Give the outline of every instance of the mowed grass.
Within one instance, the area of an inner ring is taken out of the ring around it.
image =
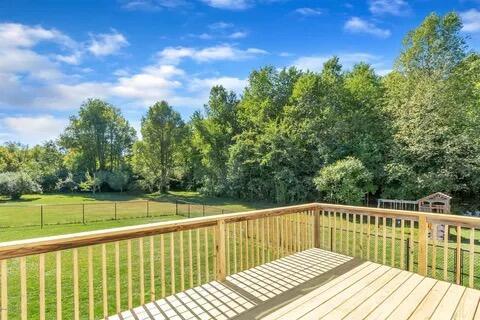
[[[0,241],[4,241],[46,235],[60,234],[150,222],[159,217],[171,216],[175,214],[186,217],[192,217],[253,210],[261,208],[272,207],[272,203],[260,202],[249,202],[222,198],[206,197],[194,192],[171,192],[167,194],[95,193],[95,195],[88,193],[25,195],[20,200],[12,201],[5,199],[0,199]],[[57,226],[71,224],[86,224],[88,227],[78,226]],[[45,232],[34,230],[43,225]],[[114,221],[130,220],[126,223]],[[14,230],[20,227],[23,230]]]

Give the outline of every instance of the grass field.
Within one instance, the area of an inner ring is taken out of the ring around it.
[[[171,192],[167,195],[151,194],[105,193],[98,193],[94,195],[88,193],[24,195],[21,200],[13,201],[5,199],[0,199],[0,242],[5,241],[86,231],[175,219],[181,219],[182,217],[208,215],[244,211],[275,206],[265,202],[250,202],[221,198],[206,197],[194,192]],[[44,228],[40,229],[43,219]]]

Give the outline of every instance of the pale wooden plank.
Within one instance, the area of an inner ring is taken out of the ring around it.
[[[0,278],[1,282],[1,287],[0,292],[1,290],[0,307],[1,305],[0,312],[0,318],[3,320],[7,320],[8,318],[8,265],[7,260],[0,260],[0,268],[1,274]]]
[[[440,303],[437,307],[431,318],[432,320],[451,319],[456,311],[456,308],[459,303],[466,288],[460,285],[452,284],[447,292],[444,296]]]
[[[370,271],[371,271],[371,268],[375,267],[373,263],[369,262],[366,262],[342,275],[326,283],[320,287],[309,293],[295,300],[281,308],[266,316],[261,319],[264,320],[285,319],[284,316],[296,308],[300,306],[311,299],[332,288],[336,285],[354,277],[357,279],[362,277]]]
[[[347,288],[353,283],[360,280],[380,267],[380,265],[368,262],[329,282],[317,289],[304,296],[281,309],[264,318],[264,320],[283,319],[297,319],[300,314],[297,308],[303,308],[306,306],[315,306],[324,302],[330,299]]]
[[[172,295],[176,293],[175,273],[175,233],[171,233],[170,236],[170,276],[171,284],[170,282],[171,289],[171,293]]]
[[[79,291],[79,286],[78,255],[78,249],[74,248],[72,252],[73,264],[73,288],[74,294],[73,292],[74,304],[74,314],[73,318],[76,320],[80,319],[80,312]],[[44,309],[43,312],[44,314]]]
[[[131,240],[127,240],[127,288],[128,304],[128,308],[131,309],[133,308],[132,293],[132,257],[131,244]]]
[[[39,320],[45,320],[45,254],[40,254],[39,257]],[[78,301],[78,268],[78,264],[75,258],[74,259],[74,279],[76,272],[77,276],[77,282],[74,282],[74,294],[77,289],[77,296],[75,301]],[[75,254],[78,249],[74,249],[74,256],[76,258]],[[77,273],[75,270],[77,267]]]
[[[450,286],[450,284],[446,282],[442,281],[438,281],[425,298],[417,307],[410,317],[412,319],[426,319],[430,318],[433,313]]]
[[[189,271],[189,278],[190,288],[194,287],[194,277],[193,264],[193,260],[192,243],[193,245],[192,236],[192,230],[189,230],[188,235],[188,247]]]
[[[154,243],[154,236],[150,236],[149,239],[149,249],[150,259],[149,257],[150,263],[150,301],[154,301],[155,299],[155,263],[154,254],[155,250]]]
[[[61,251],[57,251],[56,254],[56,316],[57,320],[61,320],[63,318],[62,315],[62,270]]]
[[[377,305],[375,309],[368,314],[365,319],[375,319],[382,320],[386,318],[395,308],[399,304],[409,295],[409,293],[425,278],[421,276],[416,274],[411,275],[400,287],[395,288],[388,297]],[[362,313],[368,306],[370,309],[371,305],[369,304],[365,304],[355,310],[350,316],[352,316],[352,319],[359,319],[361,318],[353,318],[353,316],[357,317],[358,313]]]
[[[400,242],[401,240],[400,247],[400,267],[401,269],[405,269],[404,257],[405,255],[405,220],[403,219],[401,219],[400,232]]]
[[[474,243],[475,239],[475,229],[471,227],[470,231],[470,235],[469,254],[469,287],[474,287],[474,258],[475,252],[474,254],[475,245]]]
[[[89,307],[89,319],[92,320],[95,318],[94,311],[94,303],[95,305],[94,298],[93,277],[94,277],[93,272],[93,247],[89,246],[87,249],[88,271],[88,289],[89,303],[88,301]]]
[[[389,270],[370,284],[366,286],[359,292],[353,296],[348,299],[344,300],[341,304],[324,316],[323,319],[341,319],[345,317],[357,307],[379,290],[383,287],[401,272],[400,270],[391,268]]]
[[[180,269],[180,287],[181,291],[184,291],[185,289],[185,272],[184,253],[184,240],[183,231],[180,231],[179,234],[179,249]]]
[[[101,247],[101,257],[102,263],[101,261],[102,269],[102,286],[103,306],[103,316],[106,317],[108,316],[108,289],[107,280],[108,282],[107,273],[107,269],[106,248],[106,244],[102,244]]]
[[[161,285],[161,289],[162,297],[165,297],[166,293],[166,280],[165,261],[165,256],[166,254],[165,249],[165,245],[164,234],[160,235],[160,259]]]
[[[471,288],[467,288],[464,293],[458,305],[454,315],[454,319],[474,319],[476,310],[477,310],[480,300],[480,291]]]
[[[444,232],[443,251],[443,268],[444,274],[443,276],[445,281],[448,281],[448,243],[449,227],[450,226],[446,225],[444,227]]]
[[[115,287],[116,307],[116,312],[119,313],[122,311],[121,308],[121,298],[120,277],[120,256],[119,241],[115,242]]]
[[[298,317],[298,319],[307,320],[313,320],[323,318],[327,313],[341,304],[342,302],[356,294],[366,286],[367,286],[390,270],[390,267],[383,265],[374,270],[363,277],[355,281],[348,281],[348,287],[345,287],[338,291],[338,293],[333,296],[329,296],[325,293],[315,299],[313,299],[305,303],[300,307],[294,310]],[[337,287],[343,287],[340,283]],[[291,317],[295,316],[292,312]],[[326,300],[322,299],[327,296]]]
[[[413,289],[410,293],[390,314],[387,319],[394,320],[408,319],[410,315],[414,312],[417,307],[421,302],[433,288],[437,282],[437,280],[430,278],[424,278],[420,284]]]
[[[198,285],[201,285],[202,281],[201,262],[201,258],[200,239],[200,229],[197,229],[196,232],[196,250],[197,266],[196,264],[197,270],[197,281]]]

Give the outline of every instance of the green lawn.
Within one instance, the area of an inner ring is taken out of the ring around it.
[[[98,193],[94,195],[89,193],[26,195],[14,202],[6,199],[0,199],[0,241],[3,241],[33,237],[68,233],[127,225],[146,223],[155,221],[159,218],[176,215],[186,217],[191,217],[245,211],[274,206],[265,202],[250,202],[221,198],[206,197],[194,192],[171,192],[165,195],[158,194]],[[43,224],[43,230],[39,229]]]

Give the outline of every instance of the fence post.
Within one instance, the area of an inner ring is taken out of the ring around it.
[[[316,208],[314,211],[314,247],[316,248],[320,248],[320,209]]]
[[[188,205],[188,218],[191,218],[191,209],[190,211],[191,207],[189,202]]]
[[[202,215],[205,216],[205,203],[203,203],[202,206]]]
[[[215,229],[216,242],[215,249],[217,271],[216,278],[217,281],[226,281],[226,254],[225,256],[226,250],[225,241],[226,231],[226,227],[225,220],[218,220]]]
[[[332,227],[330,227],[330,250],[331,252],[335,251],[333,249],[333,236],[334,228]]]
[[[224,209],[222,209],[222,216],[224,213]]]
[[[423,276],[427,276],[427,227],[428,229],[426,217],[422,214],[419,218],[418,235],[419,239],[418,248],[418,273]]]
[[[40,216],[41,223],[41,227],[43,230],[44,222],[44,214],[43,205],[41,205],[40,208],[41,209],[40,212],[41,218]]]
[[[117,202],[114,202],[114,220],[117,220]]]
[[[175,208],[176,212],[175,210],[175,215],[178,215],[178,200],[175,200],[176,210]]]
[[[147,217],[149,217],[149,200],[147,200],[146,203],[146,207]]]
[[[82,224],[85,224],[85,204],[82,204]]]

